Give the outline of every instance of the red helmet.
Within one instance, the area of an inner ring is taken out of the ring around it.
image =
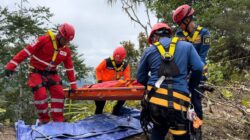
[[[167,30],[168,30],[170,36],[171,34],[172,36],[172,29],[171,28],[168,24],[164,23],[159,23],[155,24],[152,28],[152,29],[148,39],[149,44],[152,44],[152,35],[158,30],[164,28]]]
[[[65,40],[69,41],[73,40],[75,34],[75,30],[73,26],[67,23],[63,23],[65,24],[60,25],[58,29],[58,30],[62,36]]]
[[[124,47],[122,46],[117,47],[114,51],[113,54],[114,61],[115,60],[120,62],[124,60],[126,56],[126,51]]]
[[[190,16],[193,15],[194,11],[194,9],[190,6],[186,4],[179,6],[173,13],[173,14],[172,18],[175,23],[179,24],[181,23],[184,18],[185,20],[185,18]]]

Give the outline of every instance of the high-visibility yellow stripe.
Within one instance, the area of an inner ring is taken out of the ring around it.
[[[177,130],[169,129],[169,132],[174,135],[183,135],[187,133],[187,131],[185,130]]]
[[[169,49],[169,50],[170,51],[166,52],[164,47],[162,46],[160,42],[155,42],[154,44],[157,48],[159,52],[161,55],[162,56],[165,58],[165,57],[169,58],[173,56],[175,51],[177,40],[178,42],[178,37],[173,37],[170,44]]]
[[[151,97],[149,101],[150,102],[154,104],[160,105],[166,107],[168,107],[168,101],[166,100],[154,97]]]
[[[192,100],[187,96],[183,95],[180,93],[173,91],[173,96],[177,98],[181,99],[185,101],[189,102]],[[158,88],[155,92],[160,94],[167,95],[168,94],[168,90],[163,88]],[[152,88],[152,86],[147,86],[147,90],[149,90],[149,92]]]
[[[149,91],[154,87],[151,86],[147,86],[147,90]]]
[[[110,57],[111,61],[113,66],[117,72],[121,71],[122,68],[124,64],[124,61],[123,61],[121,66],[119,67],[117,67],[114,59],[111,55]],[[118,79],[121,77],[117,74],[116,77]]]
[[[192,39],[189,35],[188,32],[184,31],[183,32],[184,36],[186,36],[187,40],[191,42],[194,42],[197,38],[199,34],[203,27],[199,26],[198,26],[192,37]]]
[[[190,102],[192,100],[190,98],[186,96],[176,92],[173,92],[173,96],[177,98],[181,99],[185,101]]]
[[[173,56],[175,51],[177,40],[178,42],[178,37],[173,37],[171,41],[170,47],[169,50],[169,54]],[[171,57],[171,56],[170,55],[170,57]]]
[[[173,105],[174,109],[186,112],[187,110],[187,108],[186,107],[179,104],[175,102],[173,102]]]
[[[153,97],[151,97],[149,101],[151,103],[165,107],[168,107],[168,101],[164,99]],[[173,105],[174,109],[181,111],[182,111],[186,112],[187,110],[187,108],[186,107],[179,104],[175,102],[173,102]]]
[[[168,90],[163,88],[158,88],[156,91],[156,92],[161,94],[166,95],[168,94]]]
[[[57,56],[58,52],[58,50],[56,49],[58,49],[56,41],[55,36],[51,30],[48,30],[48,33],[52,41],[53,46],[55,50],[52,57],[52,62],[54,62]]]

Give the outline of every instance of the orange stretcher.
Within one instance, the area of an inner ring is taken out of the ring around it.
[[[129,81],[120,80],[116,81],[112,81],[100,83],[92,85],[85,86],[81,88],[78,88],[75,93],[73,93],[69,94],[68,89],[66,89],[64,90],[65,94],[65,97],[68,98],[75,100],[141,100],[143,96],[144,90],[145,92],[145,87],[142,85],[135,82],[137,81]]]

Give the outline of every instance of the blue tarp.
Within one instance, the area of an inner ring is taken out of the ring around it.
[[[74,123],[60,122],[62,123],[51,122],[47,124],[39,126],[35,125],[26,125],[23,121],[19,121],[15,123],[17,135],[17,140],[34,140],[49,139],[53,140],[64,139],[71,140],[75,139],[88,140],[112,140],[123,139],[127,137],[142,133],[142,131],[139,120],[137,119],[139,114],[139,110],[133,110],[124,108],[122,112],[124,114],[121,116],[116,116],[109,114],[105,114],[95,115]]]

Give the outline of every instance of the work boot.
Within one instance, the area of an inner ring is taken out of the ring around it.
[[[201,127],[197,128],[199,129],[195,129],[192,131],[191,140],[202,140],[202,134]]]
[[[125,102],[124,100],[121,100],[117,101],[117,103],[114,107],[112,113],[112,114],[117,116],[121,115],[121,109],[123,106]]]
[[[112,115],[116,115],[117,116],[121,115],[120,110],[113,109],[115,110],[112,111]]]

